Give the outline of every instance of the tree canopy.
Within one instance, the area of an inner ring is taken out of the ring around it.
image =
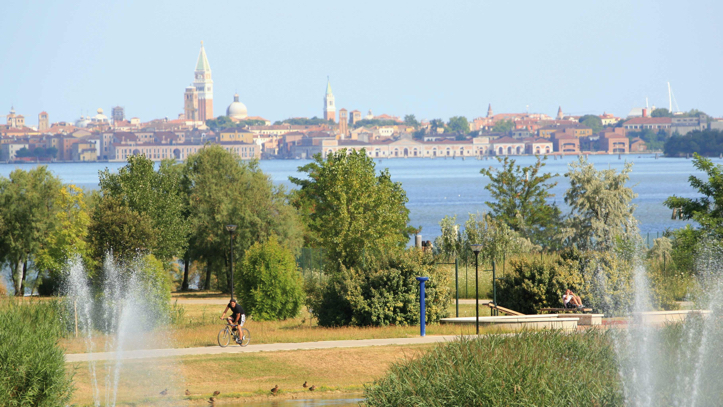
[[[455,132],[463,134],[469,133],[470,129],[469,123],[466,117],[460,116],[455,116],[450,118],[447,124],[447,130],[450,132]]]
[[[673,116],[671,112],[666,108],[656,108],[651,112],[650,116],[653,117],[671,117]]]
[[[282,121],[277,121],[273,124],[278,125],[282,124],[297,125],[317,126],[320,125],[334,125],[334,122],[320,118],[315,116],[310,119],[308,118],[292,118],[286,119]]]
[[[300,187],[293,201],[305,219],[309,229],[308,241],[311,246],[324,248],[329,259],[344,267],[351,268],[361,264],[365,258],[389,250],[403,248],[408,241],[407,226],[410,211],[405,207],[408,200],[400,183],[392,181],[388,170],[383,170],[377,175],[373,159],[367,156],[366,151],[341,150],[324,158],[317,154],[312,162],[299,168],[299,172],[307,175],[306,179],[290,177],[291,182]]]
[[[598,133],[598,132],[602,131],[603,127],[602,121],[600,117],[595,115],[585,115],[579,118],[579,122],[585,126],[591,128],[594,134]]]
[[[249,119],[241,120],[237,122],[233,121],[230,117],[226,116],[219,116],[215,119],[210,119],[206,121],[206,125],[213,130],[222,130],[232,128],[243,128],[247,126],[265,125],[267,123],[265,121],[257,119]]]
[[[718,156],[723,153],[723,133],[719,130],[695,130],[685,135],[674,135],[665,141],[664,148],[665,155],[673,157],[678,156],[683,156],[695,154],[709,157],[714,156]]]
[[[409,114],[404,116],[404,123],[405,125],[415,127],[413,128],[418,128],[420,124],[419,122],[416,118],[414,114]]]
[[[496,122],[492,130],[494,132],[507,133],[511,131],[515,126],[514,121],[510,120],[501,120]]]

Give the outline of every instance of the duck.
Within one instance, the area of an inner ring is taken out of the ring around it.
[[[216,401],[215,397],[210,397],[208,401],[209,404],[213,406],[214,404],[215,406],[215,401]]]
[[[217,396],[220,395],[220,391],[216,390],[218,391],[214,391],[213,396]]]
[[[168,392],[167,389],[164,389],[164,390],[159,393],[159,394],[163,396],[167,395]]]
[[[275,387],[270,390],[272,394],[276,395],[279,389],[278,383]]]
[[[314,391],[316,388],[315,384],[314,386],[313,384],[309,389],[310,391]]]
[[[185,395],[188,396],[192,395],[191,394],[191,393],[187,388],[185,391]]]
[[[302,386],[303,388],[307,388],[308,386],[307,381],[305,381]]]

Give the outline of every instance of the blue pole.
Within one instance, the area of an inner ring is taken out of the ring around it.
[[[420,284],[420,336],[424,337],[426,334],[426,324],[425,293],[425,282],[430,278],[426,277],[416,277],[416,279]]]

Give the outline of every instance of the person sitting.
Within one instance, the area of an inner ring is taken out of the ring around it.
[[[563,300],[564,308],[574,309],[575,308],[582,308],[583,306],[582,302],[579,296],[575,295],[570,289],[567,289],[565,294],[563,296]]]

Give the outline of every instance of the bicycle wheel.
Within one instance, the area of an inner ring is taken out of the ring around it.
[[[217,339],[218,341],[219,346],[223,347],[227,347],[230,341],[231,335],[231,331],[226,327],[219,331]]]
[[[251,338],[250,332],[249,330],[245,328],[241,328],[242,337],[239,343],[239,345],[243,347],[247,346],[250,342]]]

